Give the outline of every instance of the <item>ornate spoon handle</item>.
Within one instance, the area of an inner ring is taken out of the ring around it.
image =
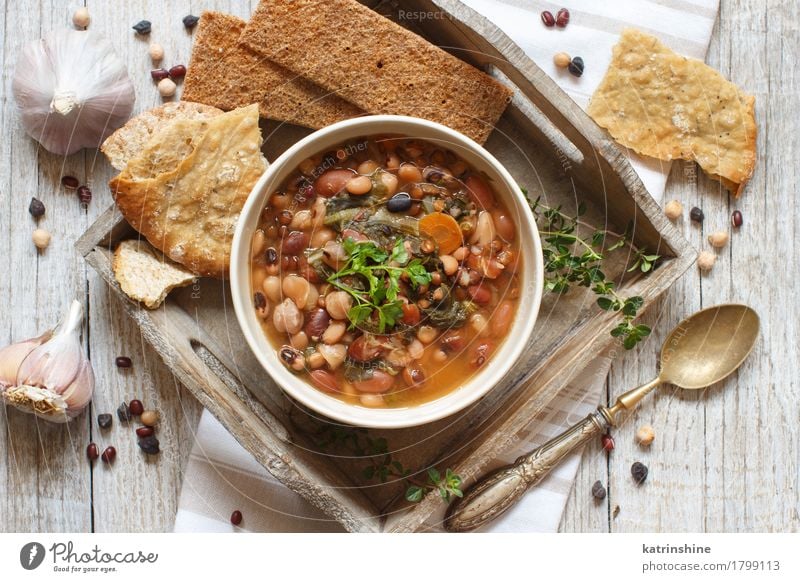
[[[606,430],[612,424],[607,409],[601,407],[580,422],[528,454],[519,457],[513,464],[494,471],[478,481],[465,492],[463,497],[458,499],[449,507],[444,524],[446,530],[453,532],[463,532],[475,529],[491,521],[506,511],[524,494],[527,489],[537,483],[568,454]]]

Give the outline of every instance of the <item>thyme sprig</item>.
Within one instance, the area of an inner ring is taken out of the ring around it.
[[[595,229],[586,237],[579,232],[579,225],[584,224],[579,218],[587,211],[584,204],[579,205],[574,215],[565,213],[560,206],[553,208],[542,204],[540,198],[528,199],[542,237],[545,274],[545,290],[563,295],[574,285],[590,288],[598,297],[597,304],[602,310],[619,312],[622,318],[619,324],[611,330],[611,336],[620,338],[625,349],[631,349],[652,331],[646,324],[635,324],[634,321],[645,300],[640,296],[623,297],[616,291],[616,284],[607,278],[602,269],[602,263],[608,253],[629,244],[633,250],[634,260],[627,272],[640,271],[645,274],[654,268],[660,256],[633,247],[631,242],[632,228],[628,227],[623,235],[606,229]],[[604,244],[609,236],[617,239],[614,243],[604,248]]]
[[[386,438],[380,437],[373,438],[364,429],[343,427],[327,424],[321,424],[315,436],[315,445],[322,449],[337,447],[346,451],[357,457],[363,457],[367,463],[361,471],[361,477],[368,481],[377,479],[383,484],[391,478],[403,479],[406,483],[405,499],[415,503],[421,501],[429,491],[438,491],[443,500],[448,501],[452,496],[461,497],[463,494],[461,490],[462,478],[447,467],[443,476],[438,469],[431,467],[426,472],[426,480],[421,480],[412,476],[410,470],[391,455]]]

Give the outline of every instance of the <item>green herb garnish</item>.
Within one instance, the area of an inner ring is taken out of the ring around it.
[[[394,326],[403,314],[402,308],[403,302],[398,299],[401,277],[405,274],[414,288],[431,283],[431,277],[420,259],[410,259],[402,238],[396,240],[390,253],[369,241],[358,241],[348,238],[343,241],[343,246],[348,258],[343,267],[327,279],[329,283],[351,295],[355,303],[347,313],[353,329],[371,317],[373,313],[377,313],[379,334]],[[352,280],[356,280],[364,284],[364,289],[359,288]]]
[[[574,216],[562,212],[560,207],[552,208],[545,206],[537,199],[529,202],[542,235],[545,270],[545,290],[561,294],[566,293],[573,284],[590,288],[598,296],[597,303],[602,310],[621,312],[622,320],[611,332],[611,336],[620,338],[625,349],[631,349],[640,341],[651,333],[650,326],[632,323],[644,302],[642,296],[622,297],[616,292],[614,282],[607,279],[601,268],[605,257],[600,251],[607,237],[616,237],[617,241],[603,250],[607,253],[631,244],[632,228],[628,228],[623,235],[602,229],[595,230],[587,236],[578,234],[579,219],[586,211],[585,205],[580,204]],[[653,269],[660,256],[640,249],[633,249],[634,260],[627,272],[638,271],[646,273]]]

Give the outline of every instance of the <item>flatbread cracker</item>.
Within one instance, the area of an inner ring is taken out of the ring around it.
[[[328,90],[336,93],[368,112],[417,116],[441,123],[460,131],[480,143],[484,143],[510,100],[511,90],[484,73],[354,0],[294,0],[262,0],[239,40],[257,53],[309,79]]]
[[[192,273],[161,255],[147,241],[135,240],[126,240],[119,243],[115,252],[112,266],[115,278],[123,292],[133,300],[141,302],[149,309],[155,309],[160,306],[170,291],[178,287],[186,286],[194,281],[195,277]]]
[[[136,156],[150,139],[153,133],[171,120],[180,118],[189,119],[207,119],[224,113],[221,109],[200,103],[170,102],[144,112],[130,119],[125,125],[118,129],[105,140],[100,149],[106,156],[114,168],[120,171],[124,169],[130,159]]]
[[[219,12],[207,11],[202,13],[195,37],[190,64],[184,81],[182,99],[212,105],[223,110],[228,110],[258,102],[261,116],[316,129],[349,118],[364,114],[363,110],[265,58],[239,43],[238,39],[246,24],[244,20]]]
[[[744,93],[715,70],[700,61],[678,55],[662,44],[654,37],[632,29],[625,29],[613,51],[612,61],[604,78],[592,97],[587,112],[601,126],[607,129],[616,141],[638,153],[664,160],[683,159],[696,161],[709,176],[719,181],[737,197],[753,174],[755,164],[756,128],[754,113],[755,98]]]
[[[157,132],[120,175],[111,180],[110,187],[118,207],[127,221],[153,245],[173,260],[199,275],[221,278],[227,275],[233,231],[244,201],[267,165],[260,150],[261,138],[258,122],[258,106],[254,104],[205,120],[177,119]],[[170,153],[176,143],[191,139],[190,151],[179,159]],[[153,161],[158,164],[159,172],[150,177]],[[167,170],[164,159],[175,161],[175,166]]]

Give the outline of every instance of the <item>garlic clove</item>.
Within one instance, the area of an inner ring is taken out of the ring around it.
[[[35,349],[50,338],[52,332],[48,331],[38,337],[13,344],[0,349],[0,389],[15,385],[18,372],[20,366],[26,357]]]
[[[95,379],[90,361],[84,360],[77,375],[74,380],[61,395],[68,404],[67,414],[72,417],[77,416],[91,401],[95,384]]]
[[[54,331],[53,336],[50,340],[34,349],[22,363],[17,374],[16,384],[21,385],[45,387],[59,395],[70,386],[78,373],[83,359],[83,350],[79,340],[80,326],[82,322],[83,310],[81,305],[78,301],[74,301],[66,318]]]

